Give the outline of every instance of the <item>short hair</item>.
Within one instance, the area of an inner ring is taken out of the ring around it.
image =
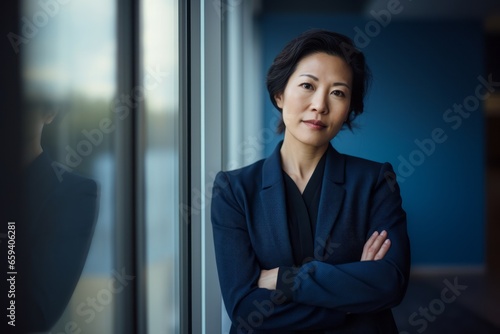
[[[305,32],[288,43],[278,55],[277,55],[267,73],[267,87],[271,101],[276,108],[280,111],[281,116],[280,121],[277,127],[277,132],[281,133],[285,130],[285,126],[282,115],[282,110],[276,103],[275,96],[283,93],[290,77],[296,69],[298,62],[308,55],[321,52],[342,58],[350,67],[353,75],[353,79],[349,115],[344,123],[348,128],[352,130],[352,121],[364,111],[364,99],[371,78],[371,74],[366,62],[363,54],[354,44],[350,38],[341,34],[325,30],[314,29]]]

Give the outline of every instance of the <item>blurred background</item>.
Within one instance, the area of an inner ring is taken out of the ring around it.
[[[23,117],[40,108],[58,114],[52,123],[44,128],[41,146],[60,167],[96,181],[99,189],[99,212],[85,267],[68,305],[51,333],[68,332],[68,328],[80,329],[84,333],[227,333],[230,324],[221,301],[212,246],[209,205],[212,184],[217,170],[238,168],[268,156],[281,138],[275,132],[278,116],[269,99],[265,85],[266,71],[285,43],[311,27],[328,29],[350,36],[365,55],[374,76],[363,113],[356,121],[354,131],[343,130],[332,142],[340,152],[394,165],[406,210],[412,250],[412,280],[405,300],[394,311],[401,333],[500,333],[500,102],[500,5],[497,0],[461,1],[362,0],[358,1],[211,0],[191,1],[170,0],[82,1],[43,0],[22,2],[8,11],[14,19],[4,38],[6,64],[13,64],[7,73],[18,74],[20,89],[8,87],[3,94],[19,99],[23,113],[10,109],[9,124],[20,130]],[[460,285],[452,302],[444,301],[442,291],[450,285]]]

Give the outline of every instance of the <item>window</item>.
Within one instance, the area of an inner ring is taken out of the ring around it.
[[[23,118],[28,120],[34,115],[56,115],[52,122],[36,123],[44,127],[40,145],[51,160],[52,174],[61,179],[76,174],[95,185],[95,220],[84,226],[90,227],[78,259],[55,242],[46,245],[47,257],[42,263],[61,256],[66,260],[53,272],[66,282],[67,269],[77,261],[76,279],[53,325],[42,329],[54,333],[74,332],[91,333],[221,333],[221,300],[213,250],[210,217],[210,197],[215,173],[222,169],[223,105],[222,66],[223,12],[217,2],[167,0],[79,1],[43,0],[21,2],[18,35],[24,39],[18,46],[21,74]],[[82,236],[74,226],[79,210],[66,210],[74,215],[60,220],[77,238]],[[50,240],[42,232],[37,240]],[[48,307],[49,302],[42,302],[41,309]]]
[[[141,4],[141,68],[144,91],[144,121],[143,125],[144,143],[144,191],[146,270],[147,327],[149,333],[180,333],[180,274],[181,270],[180,255],[180,232],[181,224],[179,207],[181,203],[180,194],[180,145],[179,72],[178,3],[174,0],[143,0]]]
[[[65,332],[69,326],[86,332],[114,333],[116,298],[122,291],[134,288],[129,269],[117,267],[114,261],[114,231],[121,226],[115,216],[116,192],[114,174],[120,163],[115,156],[116,146],[114,136],[120,120],[114,115],[113,103],[117,88],[116,80],[117,62],[116,16],[117,10],[115,1],[48,1],[23,1],[21,11],[21,32],[28,41],[20,46],[23,99],[26,106],[24,116],[27,120],[37,113],[55,113],[53,122],[44,126],[41,145],[52,161],[53,170],[60,182],[64,182],[69,173],[77,173],[96,182],[98,188],[96,220],[84,224],[95,224],[94,231],[89,236],[90,250],[80,249],[81,258],[67,256],[54,275],[66,275],[65,267],[77,261],[84,261],[83,271],[64,312],[52,329],[56,333]],[[53,244],[43,246],[51,252],[50,257],[57,257],[56,253],[66,251]],[[60,223],[74,224],[76,216],[65,216]],[[49,242],[50,237],[42,235],[40,240]],[[43,257],[39,261],[50,261]],[[120,282],[115,280],[120,275]],[[56,292],[49,290],[49,295]]]
[[[55,333],[80,330],[84,333],[180,333],[180,287],[181,265],[180,209],[180,169],[179,66],[179,9],[177,0],[111,1],[93,1],[76,2],[48,0],[38,2],[22,1],[20,31],[28,41],[20,46],[24,112],[26,119],[39,111],[56,114],[54,121],[44,126],[42,144],[44,151],[55,162],[54,173],[62,178],[73,172],[96,182],[98,191],[96,221],[89,239],[90,248],[82,250],[82,268],[77,284],[70,292],[71,298],[51,331]],[[65,251],[53,246],[47,246],[51,257],[57,251]],[[63,264],[55,274],[65,276]],[[66,260],[70,263],[79,260],[68,256]],[[63,223],[72,224],[71,219],[65,219]]]

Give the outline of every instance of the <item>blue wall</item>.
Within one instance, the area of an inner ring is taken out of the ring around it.
[[[480,83],[478,76],[488,77],[483,72],[483,36],[481,22],[393,21],[377,32],[374,27],[374,20],[366,19],[325,16],[273,15],[263,16],[260,21],[263,46],[263,78],[276,55],[289,40],[309,28],[323,28],[333,30],[357,39],[373,73],[373,82],[367,98],[365,112],[356,121],[359,127],[352,132],[344,129],[333,141],[334,146],[341,152],[379,161],[390,161],[395,169],[402,191],[404,209],[408,212],[409,231],[412,244],[413,265],[483,265],[485,260],[485,198],[484,120],[482,102],[474,97],[476,88]],[[273,108],[263,84],[265,100],[264,111],[264,127],[273,127],[277,113]],[[467,119],[446,111],[456,104],[462,104],[469,103],[470,115]],[[366,24],[371,21],[371,36],[363,41],[359,31],[365,32]],[[428,144],[427,154],[418,147],[414,140],[423,141]],[[281,138],[277,136],[275,141],[265,147],[266,157]],[[435,134],[434,150],[426,139],[431,137],[434,130]],[[479,106],[473,104],[479,101]]]

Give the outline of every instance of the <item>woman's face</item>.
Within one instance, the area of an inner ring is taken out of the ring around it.
[[[286,127],[285,132],[285,140],[297,141],[307,145],[318,147],[326,146],[340,130],[348,115],[352,91],[352,72],[349,66],[342,58],[324,53],[315,53],[305,57],[298,63],[295,71],[290,77],[283,93],[275,96],[277,105],[282,109],[283,120]]]

